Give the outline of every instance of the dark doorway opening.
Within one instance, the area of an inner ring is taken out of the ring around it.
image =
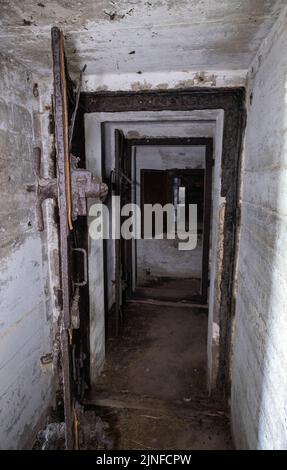
[[[144,236],[143,224],[144,220],[144,208],[146,204],[165,206],[170,203],[176,207],[180,204],[184,206],[185,218],[185,225],[180,228],[188,233],[192,224],[189,207],[193,203],[197,208],[197,244],[193,251],[196,257],[191,255],[189,265],[182,265],[187,255],[178,249],[178,240],[168,240],[167,214],[163,215],[162,241],[152,242],[147,241],[146,244],[154,243],[154,251],[149,254],[151,260],[145,259],[145,265],[141,271],[141,277],[137,275],[135,280],[135,292],[138,297],[146,297],[158,300],[178,301],[182,302],[189,301],[202,301],[201,290],[202,270],[195,265],[202,261],[202,247],[204,203],[205,169],[183,170],[178,169],[168,170],[154,170],[144,169],[140,171],[141,178],[140,198],[142,221],[142,236]],[[153,214],[152,229],[152,237],[162,237],[155,219],[155,214]],[[179,215],[176,210],[174,223],[180,231],[178,220]],[[139,263],[135,263],[138,267],[136,275],[139,270]]]

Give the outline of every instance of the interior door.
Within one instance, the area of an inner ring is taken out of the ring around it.
[[[193,295],[192,291],[187,291],[187,295],[186,299],[198,303],[206,304],[208,296],[209,278],[209,252],[210,230],[211,205],[212,183],[213,149],[213,140],[209,138],[151,138],[147,139],[127,139],[127,161],[131,160],[133,149],[139,146],[185,146],[205,146],[205,162],[204,169],[195,169],[191,170],[193,180],[191,184],[185,181],[185,174],[189,180],[188,170],[168,170],[165,177],[162,170],[141,170],[141,201],[145,203],[153,203],[157,201],[173,202],[174,179],[176,178],[183,183],[186,189],[186,204],[194,203],[198,205],[200,220],[199,228],[203,246],[202,255],[202,272],[199,295]],[[136,298],[149,298],[154,295],[154,291],[149,291],[145,288],[138,287],[136,274],[137,268],[130,263],[129,271],[135,279],[135,287],[131,295]],[[169,292],[167,292],[167,298],[169,298]],[[158,184],[156,184],[158,175]],[[134,268],[134,274],[131,272]],[[203,199],[202,192],[204,193]]]
[[[164,206],[169,203],[173,202],[172,196],[172,192],[173,188],[169,170],[154,170],[142,169],[140,174],[141,180],[141,194],[140,198],[142,223],[141,222],[142,232],[142,238],[144,235],[144,204],[150,204],[152,205],[157,204]],[[165,217],[163,223],[163,233],[166,233],[167,227],[167,222]],[[153,224],[152,232],[153,238],[155,235],[155,224]]]
[[[61,281],[62,297],[62,325],[61,338],[62,360],[63,389],[64,407],[66,427],[66,445],[67,449],[73,449],[75,444],[74,427],[74,415],[72,368],[72,343],[73,341],[71,325],[71,306],[73,294],[73,288],[71,280],[71,267],[70,256],[73,245],[73,239],[72,235],[73,225],[71,214],[71,190],[70,167],[69,142],[69,112],[68,89],[70,82],[67,76],[66,69],[64,49],[63,35],[58,28],[52,28],[52,47],[53,67],[54,89],[54,108],[55,136],[57,167],[58,203],[59,208],[60,230]]]
[[[124,316],[123,305],[125,298],[125,293],[129,284],[128,273],[127,265],[128,267],[129,246],[120,234],[120,238],[115,240],[115,328],[116,334],[119,334],[124,321]],[[127,158],[126,138],[121,130],[115,129],[115,195],[120,198],[120,211],[125,204],[131,201],[131,192],[132,182],[130,178],[131,169],[130,166],[130,162]],[[122,218],[120,216],[120,223],[122,222]]]
[[[52,50],[54,89],[53,100],[55,130],[57,199],[59,211],[60,265],[61,275],[62,306],[61,327],[61,355],[63,395],[66,430],[66,449],[78,449],[78,431],[77,402],[82,396],[87,380],[83,372],[83,366],[85,355],[83,348],[87,347],[83,338],[88,336],[86,331],[87,323],[82,321],[80,309],[80,299],[83,295],[83,288],[87,296],[87,254],[85,247],[81,245],[81,234],[83,230],[83,221],[87,215],[87,207],[86,198],[91,196],[103,199],[107,192],[107,188],[99,179],[83,168],[79,168],[78,161],[81,160],[81,155],[73,156],[71,152],[74,126],[80,94],[80,82],[76,91],[68,73],[65,54],[63,34],[58,28],[54,27],[51,32],[52,36]],[[83,314],[88,316],[88,310]]]

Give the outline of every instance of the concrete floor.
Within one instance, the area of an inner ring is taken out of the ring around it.
[[[201,280],[197,278],[176,278],[160,277],[156,280],[151,280],[150,282],[146,282],[145,284],[136,288],[136,294],[138,297],[154,299],[158,300],[177,301],[181,302],[186,301],[190,301],[196,297],[196,296],[200,296],[201,286]]]
[[[207,311],[199,308],[153,305],[141,303],[130,303],[127,309],[127,322],[123,336],[109,339],[106,365],[93,396],[93,401],[96,406],[97,414],[110,424],[116,449],[232,449],[232,443],[229,428],[228,414],[217,402],[208,398],[205,388],[206,368]]]

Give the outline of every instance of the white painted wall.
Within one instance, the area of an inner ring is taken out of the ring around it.
[[[219,344],[220,332],[219,313],[221,298],[222,263],[223,257],[224,227],[225,205],[225,198],[221,198],[221,177],[222,155],[222,150],[224,123],[224,111],[220,110],[217,114],[214,141],[214,160],[212,190],[212,218],[210,248],[210,272],[209,276],[210,282],[208,298],[208,306],[209,310],[208,323],[207,356],[207,383],[209,394],[216,385],[219,363]]]
[[[96,91],[121,91],[162,90],[187,89],[193,87],[238,87],[245,86],[246,80],[247,70],[214,70],[204,69],[204,71],[195,70],[188,68],[189,69],[176,71],[145,71],[125,73],[102,73],[90,74],[88,69],[84,76],[83,85],[83,91],[89,92]]]
[[[242,220],[238,266],[238,286],[236,308],[232,372],[232,399],[231,403],[233,434],[238,448],[259,449],[287,449],[287,403],[286,399],[287,383],[287,314],[287,134],[287,26],[287,10],[285,10],[269,37],[264,41],[250,69],[248,93],[249,99],[244,163],[243,167],[242,210]]]
[[[52,352],[52,314],[48,267],[47,250],[45,235],[40,236],[36,229],[34,213],[35,195],[27,192],[26,185],[35,183],[31,160],[34,136],[33,121],[34,113],[38,112],[38,100],[34,98],[32,91],[35,79],[28,70],[10,58],[0,55],[0,153],[1,165],[0,254],[1,265],[0,270],[0,449],[19,449],[30,444],[37,426],[44,416],[51,401],[54,389],[53,382],[52,366],[41,366],[40,357]]]
[[[105,356],[105,310],[104,279],[104,270],[103,239],[95,240],[89,236],[88,249],[88,262],[89,284],[89,293],[90,337],[90,368],[91,384],[95,383],[97,377],[103,368]],[[98,135],[92,119],[89,119],[89,115],[85,115],[85,122],[86,156],[86,167],[97,176],[102,177],[101,141],[101,135]],[[88,199],[88,207],[90,208],[92,204],[99,201],[96,199]]]

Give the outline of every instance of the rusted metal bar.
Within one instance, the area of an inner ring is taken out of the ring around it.
[[[86,199],[89,197],[100,198],[98,199],[104,200],[108,192],[108,188],[106,184],[98,177],[93,175],[90,171],[83,169],[72,169],[71,172],[72,201],[72,217],[74,221],[78,216],[82,216],[87,215],[87,206]]]
[[[77,368],[76,345],[72,330],[80,328],[79,297],[80,299],[79,287],[87,284],[87,255],[84,249],[77,246],[77,237],[73,225],[79,216],[87,215],[86,197],[98,197],[102,199],[106,196],[108,188],[100,179],[87,170],[77,168],[77,159],[70,154],[70,147],[79,98],[79,87],[75,102],[73,95],[73,87],[67,71],[64,49],[63,34],[58,28],[54,27],[51,32],[52,38],[53,71],[54,79],[54,109],[57,174],[55,194],[57,198],[59,208],[60,224],[59,232],[60,238],[60,257],[62,304],[62,322],[61,339],[62,361],[63,393],[64,404],[66,449],[78,449],[78,425],[75,393],[78,377],[75,372]],[[80,251],[84,256],[84,278],[81,282],[72,279],[72,256],[75,251]],[[72,124],[69,138],[69,111],[68,107],[72,102],[73,108]],[[38,161],[36,174],[40,171]]]
[[[70,274],[68,258],[69,252],[69,238],[67,191],[67,179],[69,176],[67,169],[69,161],[67,163],[67,151],[69,157],[68,139],[67,106],[66,98],[64,96],[66,92],[64,73],[65,75],[63,42],[62,35],[59,29],[55,27],[51,30],[52,40],[53,71],[54,79],[54,101],[55,123],[55,129],[57,160],[57,171],[58,199],[60,222],[60,241],[61,263],[61,282],[63,305],[63,324],[61,336],[62,361],[64,406],[66,429],[65,428],[66,449],[72,450],[75,444],[74,439],[74,422],[72,398],[71,381],[70,337],[69,332],[70,326],[70,299],[71,295]]]

